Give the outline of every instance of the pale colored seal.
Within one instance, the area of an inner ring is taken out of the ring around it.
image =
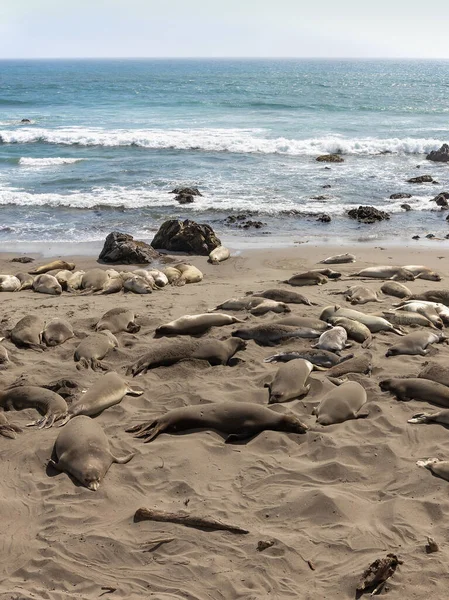
[[[372,367],[372,355],[369,351],[344,361],[339,364],[333,366],[327,371],[326,375],[329,377],[341,377],[349,373],[359,373],[371,375]]]
[[[329,257],[323,260],[319,261],[321,265],[322,264],[337,264],[352,263],[356,261],[356,257],[352,254],[346,253],[345,254],[335,255]]]
[[[68,283],[69,279],[73,276],[73,272],[69,270],[65,269],[65,270],[58,271],[54,276],[64,291],[67,291]]]
[[[415,415],[407,422],[415,424],[422,423],[437,423],[449,426],[449,409],[444,409],[434,413],[419,413]]]
[[[320,331],[325,331],[330,329],[330,324],[315,317],[308,317],[300,316],[296,315],[291,315],[277,319],[275,323],[278,324],[294,326],[299,327],[311,328]]]
[[[285,283],[294,286],[301,286],[322,285],[328,283],[328,278],[320,273],[310,271],[294,275],[287,280],[282,281],[281,283]]]
[[[101,362],[100,362],[112,348],[118,347],[118,340],[110,331],[106,330],[101,332],[95,333],[83,339],[76,349],[74,355],[75,362],[78,362],[77,368],[87,368],[91,367],[94,370],[105,369]]]
[[[239,298],[231,298],[220,304],[214,310],[247,310],[251,312],[251,314],[257,315],[261,315],[271,311],[276,313],[291,312],[291,310],[287,304],[261,297],[253,296],[247,296]]]
[[[246,402],[221,402],[217,403],[188,406],[171,410],[161,417],[143,423],[130,428],[125,431],[137,434],[135,437],[143,438],[145,443],[150,442],[162,433],[175,433],[197,429],[215,430],[222,433],[227,434],[226,442],[247,440],[266,430],[280,431],[301,434],[306,433],[307,427],[295,416],[291,413],[280,414],[264,406]]]
[[[244,321],[233,316],[222,313],[205,313],[194,315],[186,315],[166,324],[162,325],[157,328],[155,333],[159,336],[170,335],[192,335],[201,334],[207,331],[212,327],[217,327],[224,326],[236,323],[243,323]]]
[[[9,422],[6,416],[3,412],[0,412],[0,436],[6,437],[11,439],[15,439],[16,435],[15,434],[24,431],[20,427]]]
[[[435,329],[436,327],[431,321],[421,314],[413,312],[401,311],[397,311],[391,310],[389,311],[384,311],[383,314],[386,319],[394,325],[402,326],[421,327],[427,327]]]
[[[4,368],[4,365],[7,365],[8,362],[10,362],[9,355],[7,350],[1,343],[0,345],[0,368]],[[2,338],[4,337],[0,338],[0,341],[4,341],[2,340],[6,338]]]
[[[63,260],[55,260],[55,261],[34,269],[35,270],[28,272],[34,275],[47,273],[47,272],[55,270],[67,270],[72,271],[76,268],[74,263],[69,263]]]
[[[317,417],[317,422],[322,425],[329,425],[343,422],[347,420],[366,417],[367,413],[360,414],[359,410],[363,407],[367,400],[366,390],[358,382],[348,381],[328,392],[321,400],[320,404],[315,408],[313,412]]]
[[[292,311],[287,304],[267,299],[265,299],[261,302],[249,310],[252,315],[259,316],[264,315],[269,312],[280,313],[289,313]]]
[[[355,285],[347,289],[344,293],[345,297],[347,301],[354,305],[361,304],[365,304],[369,302],[382,302],[382,299],[378,298],[377,292],[369,288],[359,285]]]
[[[262,297],[276,301],[285,303],[290,304],[299,304],[312,305],[313,303],[300,293],[280,288],[274,288],[259,292],[251,293],[255,296]]]
[[[265,346],[273,346],[284,340],[291,338],[300,338],[311,339],[318,338],[322,332],[311,328],[284,325],[275,323],[257,325],[252,327],[240,328],[232,332],[232,336],[247,340],[254,340],[257,344]]]
[[[401,306],[392,310],[398,311],[409,312],[415,312],[422,315],[427,319],[433,323],[436,327],[441,329],[443,326],[443,322],[435,308],[433,306],[422,304],[418,301],[412,301],[405,303],[401,304]]]
[[[441,289],[439,290],[428,290],[418,294],[413,294],[409,299],[429,301],[444,304],[445,306],[449,306],[449,289]]]
[[[322,349],[333,352],[338,354],[344,349],[352,345],[347,343],[347,332],[342,326],[336,326],[329,330],[322,333],[317,343],[311,347],[316,348]]]
[[[67,279],[67,291],[69,292],[73,292],[78,290],[81,289],[82,281],[82,279],[85,273],[85,271],[81,270],[80,271],[73,272],[71,277]]]
[[[372,341],[372,336],[368,327],[362,323],[345,317],[329,317],[329,323],[335,326],[341,326],[346,330],[348,338],[362,344],[362,347],[369,347]]]
[[[47,324],[46,323],[42,338],[47,346],[54,346],[62,344],[66,341],[74,336],[73,328],[68,322],[62,319],[54,319]]]
[[[203,275],[201,271],[197,268],[192,265],[181,263],[166,268],[164,272],[168,279],[170,283],[176,286],[182,286],[188,283],[195,283],[199,282],[203,279]]]
[[[21,283],[19,279],[15,276],[9,275],[0,275],[0,292],[14,292],[19,291],[21,287]]]
[[[150,286],[152,290],[158,289],[160,287],[156,283],[154,277],[147,270],[143,269],[137,269],[131,272],[123,273],[123,271],[120,275],[124,281],[126,278],[126,276],[130,277],[140,277],[144,279]]]
[[[58,394],[43,387],[31,386],[26,385],[10,388],[0,392],[0,407],[6,410],[22,410],[32,408],[36,409],[43,417],[29,424],[29,426],[37,425],[40,429],[52,427],[55,421],[59,420],[65,417],[68,409],[66,401]]]
[[[377,266],[375,267],[368,267],[350,275],[351,276],[356,276],[364,278],[389,279],[400,281],[413,281],[415,277],[412,272],[405,269],[399,266]]]
[[[35,292],[52,295],[60,295],[62,292],[62,287],[54,276],[47,274],[42,274],[36,276],[33,283],[33,289]]]
[[[406,298],[411,296],[412,294],[411,290],[404,285],[396,281],[387,281],[381,286],[381,290],[384,294],[400,298]]]
[[[435,362],[429,361],[428,363],[424,363],[424,365],[418,375],[418,378],[428,379],[442,384],[449,387],[449,368],[439,362]]]
[[[37,350],[41,350],[45,348],[42,344],[42,336],[44,328],[44,321],[39,317],[35,315],[29,315],[22,318],[13,328],[10,333],[11,341],[19,347],[28,347]]]
[[[287,362],[301,358],[310,362],[319,367],[330,368],[352,358],[355,355],[351,354],[341,357],[334,353],[325,350],[311,349],[303,349],[303,350],[283,352],[270,356],[264,359],[264,362],[270,363],[283,362]]]
[[[441,276],[428,267],[421,265],[405,265],[402,269],[412,272],[415,277],[416,278],[433,281],[441,281]]]
[[[195,359],[208,361],[212,366],[217,365],[225,365],[230,364],[230,360],[237,352],[246,348],[246,342],[238,338],[230,338],[224,341],[213,338],[195,339],[176,338],[174,339],[159,340],[147,351],[148,352],[127,368],[126,374],[135,376],[141,373],[145,373],[150,369],[162,366],[168,366],[176,363],[182,360]]]
[[[17,279],[19,280],[21,285],[20,286],[19,291],[30,289],[32,289],[34,280],[33,276],[23,272],[20,272],[16,274]]]
[[[338,279],[340,278],[342,274],[329,268],[322,268],[318,269],[311,269],[308,273],[319,274],[323,275],[331,279]]]
[[[62,426],[74,417],[79,415],[94,416],[100,413],[106,409],[120,403],[125,395],[138,396],[143,395],[143,390],[129,385],[116,372],[109,372],[100,377],[79,399],[71,404],[66,417],[62,422],[60,426]]]
[[[103,291],[110,278],[106,270],[98,268],[94,268],[85,272],[81,278],[81,282],[80,289],[86,290],[99,291]]]
[[[417,466],[423,467],[428,469],[435,475],[445,480],[449,481],[449,461],[444,461],[437,458],[430,458],[426,459],[417,461]]]
[[[380,382],[379,385],[382,391],[388,391],[395,395],[399,401],[415,400],[424,401],[445,407],[449,407],[449,388],[442,384],[427,379],[417,378],[390,378]]]
[[[435,332],[427,330],[420,330],[408,334],[401,338],[399,342],[389,347],[386,353],[386,357],[401,355],[417,355],[426,356],[429,351],[428,347],[430,344],[442,342],[448,338],[441,332]]]
[[[140,326],[135,323],[136,316],[137,316],[133,310],[122,307],[117,307],[106,312],[97,323],[95,327],[96,331],[108,330],[112,333],[126,332],[131,333],[136,333],[140,330]]]
[[[404,332],[393,326],[392,324],[382,317],[363,313],[352,309],[342,308],[338,305],[325,307],[319,318],[325,321],[332,317],[345,317],[359,322],[365,325],[372,333],[376,333],[380,331],[387,331],[395,333],[399,335],[404,335]]]
[[[152,269],[147,272],[153,277],[156,285],[160,288],[164,287],[169,284],[167,276],[161,271],[156,269]]]
[[[403,302],[394,306],[398,306],[405,305],[411,303],[418,302],[424,307],[428,307],[436,311],[436,312],[446,326],[449,324],[449,307],[441,303],[434,302],[421,300],[420,301],[412,300],[403,300]]]
[[[126,278],[123,282],[123,290],[131,292],[137,294],[148,294],[152,293],[154,285],[154,280],[152,285],[147,279],[137,275],[135,275]]]
[[[223,246],[219,246],[213,250],[209,254],[208,261],[212,264],[216,265],[230,258],[230,253],[229,249]]]
[[[111,453],[108,439],[99,424],[88,416],[76,416],[60,432],[55,442],[54,451],[58,462],[50,460],[50,464],[57,470],[67,472],[88,489],[93,491],[97,490],[102,480],[113,463],[123,464],[129,462],[135,454],[130,454],[121,458],[116,457]]]
[[[269,404],[285,402],[302,397],[308,394],[311,386],[308,382],[310,373],[315,369],[319,368],[310,362],[303,359],[298,359],[280,365],[271,383],[267,383],[263,386],[268,388],[269,392]]]

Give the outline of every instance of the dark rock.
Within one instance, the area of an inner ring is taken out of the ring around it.
[[[430,233],[425,236],[427,239],[431,239],[435,238],[435,235]]]
[[[247,217],[253,217],[253,213],[249,212],[250,213],[243,214],[231,215],[227,217],[224,221],[224,225],[234,225],[240,229],[248,229],[253,228],[260,229],[268,224],[260,221],[251,220]],[[294,214],[289,211],[288,214]]]
[[[112,232],[107,237],[105,241],[104,246],[99,256],[99,260],[109,263],[128,264],[147,264],[152,262],[156,258],[161,255],[148,244],[142,241],[138,241],[134,240],[133,236],[119,232]]]
[[[415,240],[419,240],[420,238],[420,236],[418,235],[412,236],[412,239]]]
[[[16,257],[12,259],[11,258],[11,262],[24,263],[29,263],[34,262],[35,259],[30,257],[24,256],[22,257]]]
[[[408,180],[408,183],[414,183],[418,184],[423,183],[431,183],[434,181],[432,176],[428,175],[423,175],[421,176],[415,177]]]
[[[180,194],[176,196],[175,199],[177,201],[181,204],[186,204],[195,202],[194,201],[194,196],[190,194]]]
[[[332,187],[331,184],[326,184],[322,186],[322,189],[328,189]]]
[[[447,221],[449,221],[449,214],[446,218]]]
[[[246,229],[252,228],[259,229],[267,225],[266,224],[260,221],[256,221],[248,220],[243,222],[240,226],[241,228]]]
[[[430,152],[426,157],[427,160],[429,160],[437,162],[449,162],[449,145],[447,144],[443,144],[439,150],[435,150]]]
[[[330,199],[329,198],[329,197],[325,195],[321,195],[317,196],[311,197],[312,200],[316,200],[321,201]]]
[[[324,166],[324,170],[331,170],[331,167],[326,166],[325,168]]]
[[[440,183],[438,181],[434,180],[433,179],[432,184],[436,185],[440,185]]]
[[[324,214],[319,215],[317,219],[318,222],[328,223],[332,220],[330,215],[326,213],[322,213]]]
[[[337,163],[341,163],[345,161],[344,160],[339,154],[336,153],[334,154],[321,155],[316,158],[316,161],[321,162]]]
[[[387,220],[391,217],[387,212],[379,210],[373,207],[369,206],[360,206],[356,209],[352,209],[348,211],[348,216],[361,222],[369,224],[379,221],[383,220]]]
[[[434,200],[436,202],[437,206],[439,206],[443,209],[448,208],[449,206],[447,198],[442,195],[438,195]]]
[[[178,195],[180,195],[202,196],[202,195],[198,189],[199,188],[192,188],[187,187],[183,188],[176,188],[169,193],[172,193]]]
[[[179,252],[186,252],[201,255],[208,255],[212,250],[221,245],[221,241],[216,236],[212,228],[206,224],[199,224],[188,219],[184,221],[174,219],[166,221],[162,224],[151,243],[154,248],[162,249]]]
[[[408,204],[401,204],[401,208],[405,210],[405,211],[409,211],[411,210],[411,206]]]
[[[23,118],[22,120],[21,118],[21,123],[31,123],[31,120],[27,118]]]
[[[412,197],[412,194],[402,193],[398,193],[390,195],[390,199],[394,200],[401,199],[407,199]]]

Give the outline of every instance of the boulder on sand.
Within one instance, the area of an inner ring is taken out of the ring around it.
[[[185,252],[200,255],[208,256],[212,250],[221,245],[221,241],[219,240],[210,226],[206,224],[199,224],[188,219],[184,221],[174,219],[166,221],[162,224],[151,242],[151,246],[155,248],[178,252]]]
[[[344,160],[339,154],[335,153],[336,154],[321,155],[316,158],[316,161],[321,162],[340,163],[344,162]]]
[[[432,151],[426,156],[426,159],[429,160],[437,162],[449,162],[449,145],[447,144],[443,144],[440,149]]]
[[[105,241],[104,246],[99,256],[99,260],[107,263],[130,264],[149,264],[156,258],[160,257],[160,254],[150,245],[142,241],[138,241],[134,240],[133,236],[119,232],[112,232],[107,237]]]
[[[360,206],[356,209],[349,210],[347,214],[351,218],[358,220],[359,222],[371,224],[377,221],[387,220],[391,217],[387,212],[379,210],[374,207],[370,206]]]

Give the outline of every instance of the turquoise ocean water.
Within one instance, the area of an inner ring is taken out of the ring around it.
[[[236,244],[249,240],[266,245],[276,236],[299,240],[306,238],[321,240],[406,238],[431,232],[441,237],[449,233],[449,225],[430,199],[449,188],[449,166],[425,161],[425,153],[449,141],[449,61],[250,60],[141,60],[0,61],[0,242],[47,241],[99,241],[115,228],[148,239],[164,219],[178,217],[208,222],[227,239],[233,237]],[[347,208],[367,203],[392,212],[392,220],[373,226],[358,225],[346,217]],[[242,231],[222,224],[227,215],[250,212],[267,226],[258,231]],[[180,207],[169,190],[181,185],[198,186],[204,195],[191,205]],[[341,151],[346,161],[329,169],[314,160],[318,154]],[[397,192],[413,193],[407,214],[389,196]],[[440,184],[412,185],[406,179],[422,174],[432,174]],[[333,217],[330,224],[316,223],[316,216],[324,211]]]

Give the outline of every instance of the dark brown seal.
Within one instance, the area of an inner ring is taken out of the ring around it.
[[[310,305],[314,304],[303,295],[299,293],[292,291],[280,288],[271,288],[267,290],[260,292],[250,292],[252,295],[290,304],[301,304]]]
[[[381,381],[379,385],[382,391],[388,391],[396,395],[398,400],[405,401],[413,399],[415,400],[426,401],[430,403],[449,408],[449,388],[439,383],[429,380],[417,378],[392,378]]]
[[[29,424],[31,426],[36,425],[40,428],[48,428],[52,426],[54,422],[64,417],[67,413],[68,409],[66,401],[58,394],[48,389],[36,386],[19,386],[0,392],[0,407],[6,410],[21,410],[31,408],[35,408],[43,417]]]

